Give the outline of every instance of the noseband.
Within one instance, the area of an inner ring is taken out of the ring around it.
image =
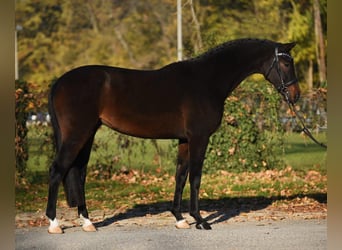
[[[281,74],[281,72],[279,60],[279,56],[284,56],[290,58],[292,61],[293,59],[289,54],[285,53],[280,53],[279,54],[278,49],[276,46],[275,50],[275,54],[271,65],[267,72],[266,76],[265,76],[267,80],[272,69],[276,66],[276,69],[281,82],[280,86],[278,86],[276,87],[278,91],[279,92],[284,95],[288,102],[289,95],[288,91],[288,87],[294,84],[298,81],[297,78],[295,78],[285,83]]]

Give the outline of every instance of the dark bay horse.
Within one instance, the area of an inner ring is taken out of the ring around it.
[[[188,224],[181,215],[181,204],[183,189],[188,177],[190,182],[190,214],[196,221],[196,229],[211,229],[210,225],[200,216],[198,201],[203,162],[209,138],[219,127],[223,113],[225,98],[248,76],[255,73],[261,73],[289,102],[294,103],[299,99],[300,92],[290,51],[294,47],[294,43],[278,43],[267,40],[249,39],[241,39],[224,43],[195,58],[170,64],[157,70],[137,70],[95,65],[76,68],[62,75],[52,87],[49,99],[49,108],[57,146],[57,153],[54,161],[50,168],[50,177],[48,199],[46,214],[50,220],[49,233],[63,233],[56,218],[56,205],[59,184],[63,182],[68,204],[72,207],[78,207],[78,213],[84,220],[83,227],[84,231],[96,231],[88,216],[85,198],[85,190],[86,168],[89,158],[94,137],[98,128],[103,124],[121,133],[142,138],[179,139],[176,173],[176,183],[172,211],[176,219],[176,228],[189,228]]]

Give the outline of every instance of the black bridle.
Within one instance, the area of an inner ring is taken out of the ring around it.
[[[290,102],[289,97],[288,87],[298,82],[297,78],[295,78],[285,83],[281,74],[281,71],[279,61],[279,56],[282,56],[290,58],[292,62],[294,60],[293,59],[290,54],[278,52],[278,48],[276,46],[275,50],[275,54],[272,63],[265,76],[266,80],[268,77],[272,69],[275,67],[278,75],[280,79],[280,85],[276,87],[278,91],[279,92],[284,96],[287,103],[291,111],[300,122],[302,126],[302,131],[311,139],[317,144],[321,146],[322,147],[327,148],[327,145],[316,140],[310,131],[305,125],[303,117],[299,115],[298,111],[297,111],[292,102]]]
[[[295,78],[285,83],[281,74],[280,64],[279,61],[279,57],[282,56],[289,58],[292,62],[293,60],[292,56],[286,53],[278,52],[278,47],[276,47],[274,57],[272,63],[267,72],[265,76],[267,80],[274,66],[280,79],[280,85],[279,85],[276,87],[278,91],[279,92],[284,96],[287,102],[289,102],[289,96],[288,87],[298,82],[297,78]]]

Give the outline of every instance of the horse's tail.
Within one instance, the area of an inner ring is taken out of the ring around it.
[[[61,137],[60,130],[54,107],[53,102],[54,94],[56,90],[57,82],[54,82],[51,87],[51,88],[48,99],[48,110],[50,115],[50,119],[53,130],[55,146],[55,150],[58,152],[60,147],[61,141]]]
[[[75,166],[71,166],[71,167],[65,174],[63,178],[63,184],[67,202],[70,207],[74,207],[82,204],[82,199],[84,191],[84,181],[81,180],[85,177],[86,173],[85,167],[79,168]],[[61,134],[60,129],[53,102],[57,85],[58,87],[58,80],[52,85],[49,97],[48,108],[51,120],[54,136],[55,144],[55,148],[58,155],[62,144],[61,139]]]

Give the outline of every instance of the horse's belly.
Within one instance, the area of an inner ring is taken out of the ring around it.
[[[133,136],[145,138],[165,139],[182,138],[185,136],[184,129],[181,122],[178,118],[173,115],[167,114],[161,114],[156,116],[146,115],[140,115],[118,116],[104,116],[104,115],[100,117],[103,124],[119,132]]]

